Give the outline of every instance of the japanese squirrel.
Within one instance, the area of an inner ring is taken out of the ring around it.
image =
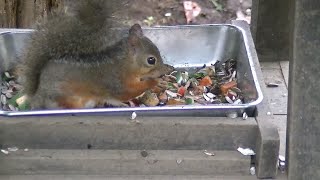
[[[90,108],[110,106],[127,106],[125,102],[141,94],[145,91],[153,88],[159,84],[159,77],[173,71],[173,67],[163,63],[159,50],[153,42],[144,35],[140,25],[136,24],[131,27],[127,34],[123,34],[120,39],[113,43],[119,34],[119,30],[115,29],[117,20],[114,19],[117,12],[117,7],[125,7],[121,1],[113,0],[79,0],[71,13],[67,12],[59,13],[49,16],[45,22],[41,23],[37,29],[31,36],[31,40],[26,50],[22,67],[22,71],[25,79],[23,83],[24,89],[32,109]]]

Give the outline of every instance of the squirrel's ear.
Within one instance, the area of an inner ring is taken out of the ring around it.
[[[130,37],[131,35],[135,35],[139,37],[142,37],[143,35],[142,29],[140,25],[139,24],[135,24],[130,28],[129,33]]]
[[[143,35],[143,33],[140,25],[138,24],[136,24],[132,26],[129,31],[129,36],[128,41],[131,46],[136,46],[138,44],[139,40],[139,37],[140,39]]]

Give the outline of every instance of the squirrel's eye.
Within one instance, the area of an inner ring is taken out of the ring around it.
[[[147,64],[154,65],[155,65],[156,61],[156,58],[154,57],[148,57],[147,62],[149,63]]]

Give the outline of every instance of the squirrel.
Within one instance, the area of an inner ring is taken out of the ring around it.
[[[128,106],[125,102],[141,94],[145,91],[155,87],[161,83],[161,76],[171,72],[175,69],[168,64],[164,64],[159,51],[155,44],[148,38],[143,33],[141,26],[137,24],[133,25],[126,34],[114,43],[111,43],[120,32],[114,28],[116,20],[114,20],[117,10],[115,7],[124,7],[121,1],[114,0],[79,0],[72,13],[67,12],[54,14],[48,17],[45,22],[41,23],[35,32],[31,36],[31,40],[26,50],[24,57],[24,62],[22,66],[24,78],[23,86],[24,90],[32,109],[64,109],[105,107],[108,105],[117,107]]]

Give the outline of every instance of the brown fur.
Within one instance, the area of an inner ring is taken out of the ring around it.
[[[98,107],[107,104],[118,106],[124,105],[122,102],[130,99],[153,87],[157,84],[156,78],[173,70],[171,66],[163,64],[159,51],[155,45],[147,38],[143,35],[140,25],[135,25],[130,28],[129,35],[121,34],[122,38],[114,42],[115,37],[119,35],[118,30],[114,30],[114,19],[113,15],[118,11],[114,3],[125,3],[114,0],[105,1],[101,0],[80,0],[71,13],[59,13],[51,16],[47,21],[42,23],[33,35],[24,59],[23,72],[25,76],[25,92],[29,98],[32,106],[35,109],[76,108],[87,108],[90,103],[94,102],[94,107]],[[146,64],[149,56],[155,57],[158,62],[154,65]]]

